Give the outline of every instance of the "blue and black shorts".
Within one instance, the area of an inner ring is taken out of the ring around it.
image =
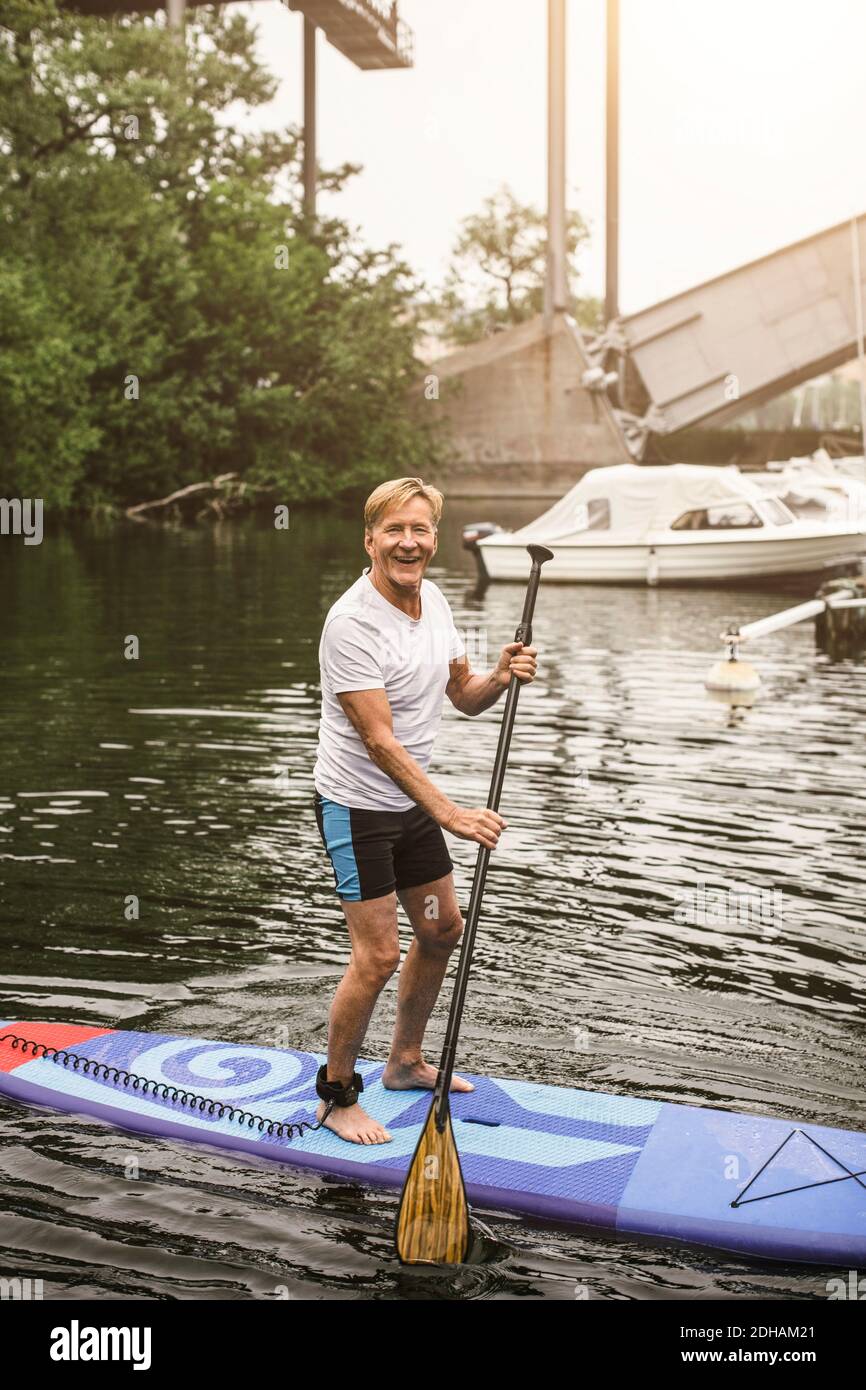
[[[334,872],[337,893],[342,901],[362,901],[387,895],[395,891],[434,881],[447,875],[453,867],[441,827],[417,804],[402,812],[351,808],[323,797],[315,791],[315,811],[317,824]]]

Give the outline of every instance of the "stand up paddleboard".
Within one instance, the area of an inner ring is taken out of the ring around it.
[[[762,1117],[463,1073],[477,1088],[471,1093],[451,1093],[451,1110],[469,1200],[474,1206],[632,1234],[674,1239],[758,1257],[857,1267],[866,1265],[866,1135],[792,1120]],[[393,1136],[391,1143],[374,1146],[348,1144],[328,1129],[310,1129],[316,1118],[315,1076],[323,1054],[59,1023],[0,1022],[0,1093],[16,1100],[91,1116],[129,1131],[204,1143],[390,1188],[401,1188],[431,1102],[429,1090],[391,1091],[381,1086],[382,1064],[358,1060],[364,1082],[363,1105]]]

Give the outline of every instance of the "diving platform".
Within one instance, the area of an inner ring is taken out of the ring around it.
[[[412,67],[414,60],[414,33],[398,15],[396,4],[380,0],[282,0],[289,10],[302,14],[311,25],[322,29],[330,43],[359,68],[365,70]],[[94,16],[128,13],[153,13],[162,9],[174,10],[177,14],[212,2],[212,0],[174,0],[173,6],[166,0],[60,0],[61,7]]]
[[[380,0],[284,0],[290,10],[302,13],[307,20],[325,33],[328,42],[360,69],[410,68],[414,61],[414,38],[412,30],[397,14],[397,6]]]

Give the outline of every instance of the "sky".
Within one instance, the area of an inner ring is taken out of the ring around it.
[[[625,314],[866,210],[866,0],[621,0],[620,233],[620,308]],[[329,166],[352,160],[365,168],[327,208],[359,227],[370,246],[395,243],[432,288],[441,283],[462,218],[481,209],[482,200],[506,182],[520,199],[544,208],[546,197],[546,0],[401,0],[400,13],[416,33],[414,69],[361,72],[319,35],[319,160]],[[581,256],[578,294],[604,294],[605,1],[567,0],[567,175],[570,202],[589,222],[593,240]],[[239,4],[259,29],[259,55],[282,82],[275,101],[253,113],[251,124],[270,127],[302,122],[302,18],[277,0]]]

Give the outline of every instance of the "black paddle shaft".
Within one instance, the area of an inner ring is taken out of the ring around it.
[[[476,932],[491,849],[480,845],[464,930],[459,964],[451,1003],[445,1040],[435,1090],[436,1124],[441,1133],[445,1125],[449,1109],[449,1096]],[[508,688],[487,807],[498,812],[521,682],[512,672]],[[542,564],[553,558],[553,552],[541,545],[530,545],[526,547],[533,561],[521,619],[513,640],[529,646],[532,639],[532,623]]]

